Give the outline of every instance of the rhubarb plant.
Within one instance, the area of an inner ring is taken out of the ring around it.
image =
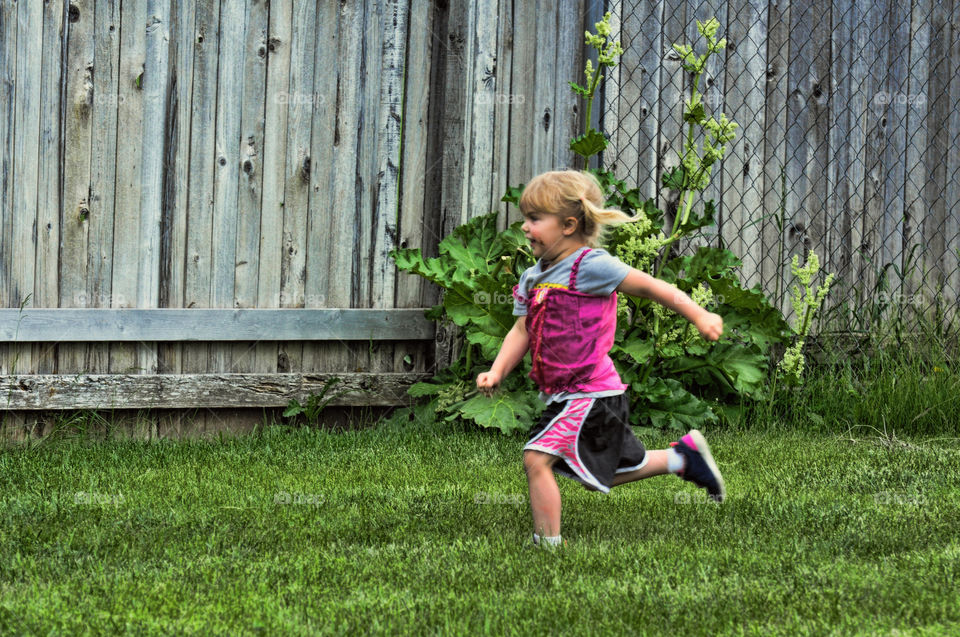
[[[786,343],[792,333],[779,310],[772,306],[758,287],[744,289],[737,274],[741,261],[731,252],[705,243],[686,256],[670,255],[678,241],[695,239],[702,228],[713,225],[716,213],[714,202],[706,201],[699,212],[693,209],[697,196],[709,183],[712,170],[721,160],[738,127],[721,112],[711,116],[697,87],[708,59],[724,49],[726,42],[716,38],[719,23],[713,19],[696,25],[708,44],[702,55],[686,44],[673,45],[692,79],[692,91],[684,106],[684,119],[688,127],[680,164],[663,175],[663,185],[677,193],[678,209],[667,229],[665,214],[650,200],[606,168],[592,169],[606,195],[606,204],[637,216],[636,222],[618,226],[608,233],[604,247],[628,265],[657,276],[689,294],[693,301],[724,317],[725,335],[717,342],[705,342],[684,318],[649,300],[619,295],[616,341],[610,353],[624,382],[629,384],[633,425],[677,429],[698,426],[737,414],[748,401],[766,397],[772,345]],[[528,429],[544,409],[530,378],[529,356],[502,382],[500,392],[488,397],[477,392],[473,381],[478,373],[488,370],[514,320],[512,290],[523,270],[535,263],[518,221],[504,231],[496,232],[496,212],[472,219],[439,244],[439,258],[425,259],[418,250],[400,249],[390,252],[400,269],[419,274],[443,288],[443,302],[426,313],[429,318],[452,321],[463,330],[464,346],[458,359],[429,382],[413,385],[409,394],[430,399],[428,410],[447,421],[469,421],[506,432]],[[598,51],[598,69],[587,63],[585,87],[571,82],[571,88],[587,101],[587,132],[571,141],[571,149],[586,160],[607,148],[603,134],[589,127],[592,104],[604,71],[614,67],[623,48],[610,40],[609,13],[596,26],[596,34],[586,32],[586,43]],[[518,204],[524,185],[509,187],[501,201]]]

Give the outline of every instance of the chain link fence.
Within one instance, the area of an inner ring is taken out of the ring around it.
[[[794,254],[804,263],[811,249],[819,256],[822,277],[830,271],[837,276],[814,330],[820,343],[847,343],[852,353],[891,335],[901,344],[928,335],[944,346],[955,344],[957,295],[960,290],[960,218],[958,176],[960,168],[960,25],[951,2],[854,0],[819,2],[625,0],[606,4],[625,54],[604,83],[602,126],[611,143],[600,161],[654,199],[671,220],[677,196],[662,186],[662,174],[678,164],[688,130],[681,115],[692,84],[671,44],[688,42],[701,55],[707,47],[695,24],[715,16],[721,24],[717,36],[728,39],[726,50],[712,57],[699,84],[708,116],[722,112],[740,125],[701,199],[716,202],[718,223],[691,244],[727,247],[742,260],[741,279],[748,288],[757,285],[792,320],[789,289],[795,281],[789,265]]]

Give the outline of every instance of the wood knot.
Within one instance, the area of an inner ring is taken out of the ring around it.
[[[70,23],[75,23],[79,21],[80,17],[80,10],[75,4],[71,3],[69,6],[68,19]]]

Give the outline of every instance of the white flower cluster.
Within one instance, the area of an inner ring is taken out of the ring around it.
[[[617,229],[626,236],[615,247],[613,252],[621,261],[641,271],[649,272],[655,259],[659,254],[661,249],[667,242],[666,236],[661,232],[656,236],[648,236],[652,226],[652,221],[645,215],[640,213],[636,221],[620,225]],[[618,300],[618,320],[630,322],[631,318],[628,305],[628,299],[626,295],[619,295]]]

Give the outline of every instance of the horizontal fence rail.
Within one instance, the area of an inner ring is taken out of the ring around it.
[[[410,403],[406,390],[410,385],[427,377],[423,374],[393,373],[361,374],[351,373],[329,374],[236,374],[75,375],[37,375],[0,377],[0,410],[54,410],[77,409],[105,410],[124,409],[177,409],[206,408],[285,407],[294,399],[304,404],[311,395],[318,395],[329,386],[324,398],[332,397],[329,404],[335,406],[395,406]]]
[[[435,336],[435,324],[424,317],[424,309],[90,309],[27,309],[0,309],[0,341],[17,342],[172,342],[375,340],[388,341],[411,340],[432,340]]]

